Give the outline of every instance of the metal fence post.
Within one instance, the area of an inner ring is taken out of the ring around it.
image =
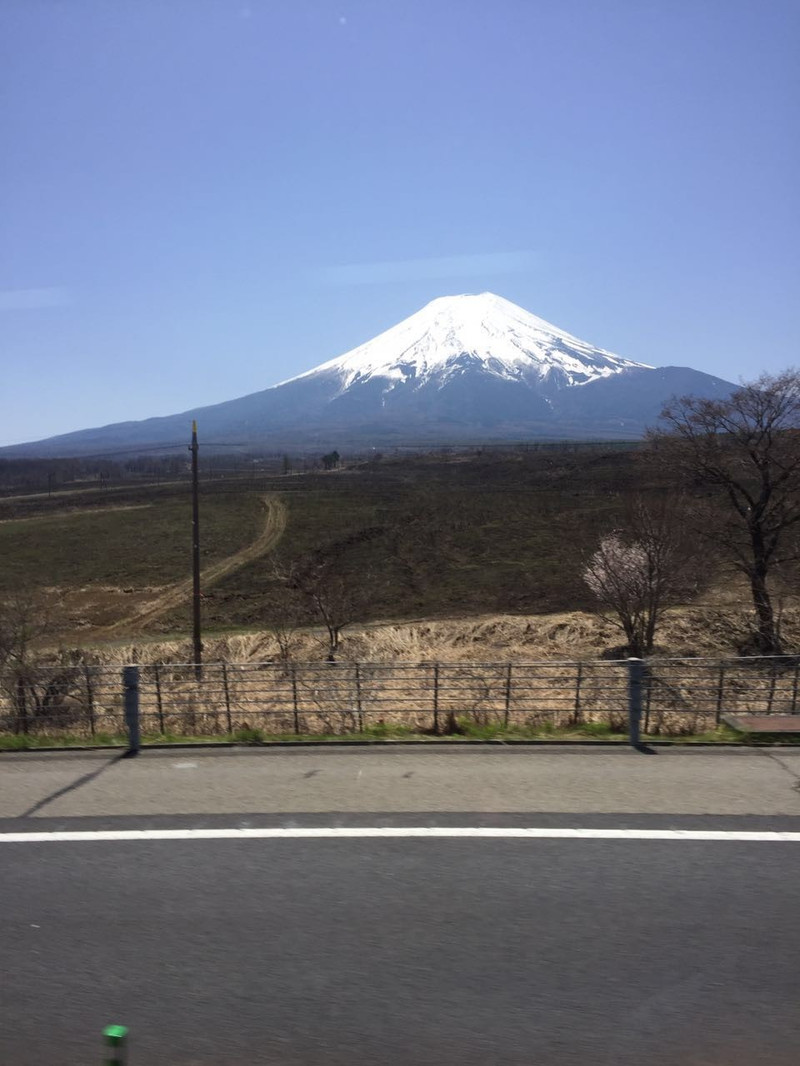
[[[94,693],[91,669],[88,664],[84,664],[84,674],[86,687],[87,707],[91,737],[95,737],[95,716]]]
[[[156,690],[157,708],[157,712],[159,723],[159,732],[163,735],[165,732],[165,726],[163,708],[160,670],[158,661],[154,665],[154,677]]]
[[[139,682],[139,667],[135,665],[123,667],[124,707],[125,724],[128,734],[128,754],[137,754],[140,748]]]
[[[644,660],[632,657],[627,660],[628,676],[628,701],[629,741],[631,746],[637,750],[641,747],[640,730],[642,711],[642,687],[646,665]]]
[[[771,665],[770,683],[768,692],[766,713],[768,714],[772,713],[777,682],[777,662],[776,658],[772,658]]]
[[[723,706],[725,678],[725,660],[721,659],[719,664],[718,681],[716,695],[715,722],[718,726],[721,719],[721,714]]]
[[[582,715],[581,696],[581,692],[583,677],[583,663],[578,661],[577,668],[573,717],[573,723],[577,726],[581,721]]]
[[[505,686],[504,726],[508,729],[512,697],[512,664],[508,663],[506,671]]]
[[[297,736],[300,732],[299,709],[298,698],[297,673],[296,664],[292,662],[291,667],[292,701],[293,709],[294,732]]]
[[[224,695],[226,711],[226,721],[228,734],[232,734],[233,730],[231,710],[231,705],[229,684],[227,668],[227,662],[222,662],[222,672]]]
[[[20,673],[16,678],[16,709],[17,713],[16,717],[15,734],[21,731],[24,735],[29,733],[29,720],[27,710],[27,696],[24,677]]]
[[[356,705],[357,709],[358,723],[359,732],[363,732],[364,724],[362,699],[361,676],[360,667],[359,663],[355,663],[355,670]]]
[[[433,707],[434,735],[439,735],[439,662],[434,663],[433,680]]]

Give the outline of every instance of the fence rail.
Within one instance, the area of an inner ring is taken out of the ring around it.
[[[224,736],[257,729],[266,735],[348,734],[401,728],[435,734],[457,731],[465,726],[517,729],[588,727],[595,722],[622,732],[630,731],[634,696],[637,722],[644,734],[694,734],[715,728],[724,713],[800,714],[800,657],[689,659],[508,663],[265,663],[151,664],[125,668],[125,683],[118,668],[78,664],[44,667],[25,666],[0,673],[0,734],[82,738],[90,744],[128,737],[134,717],[143,736]],[[636,662],[642,679],[632,687],[632,667]]]

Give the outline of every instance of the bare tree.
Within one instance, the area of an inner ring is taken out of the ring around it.
[[[267,627],[278,645],[280,661],[287,670],[292,658],[292,652],[297,630],[308,620],[304,602],[298,589],[296,567],[292,562],[285,562],[273,556],[271,562],[271,575],[274,583],[267,595],[265,605],[267,617]]]
[[[272,612],[272,629],[280,645],[289,635],[290,631],[302,625],[321,623],[325,629],[325,644],[328,662],[334,663],[340,647],[342,631],[364,613],[379,588],[367,553],[369,544],[384,537],[385,527],[376,525],[358,529],[344,538],[326,543],[293,559],[273,559],[274,594],[277,599],[277,609]]]
[[[327,637],[327,660],[334,663],[340,646],[342,630],[356,619],[358,612],[358,595],[352,576],[339,571],[332,559],[317,558],[296,568],[293,575],[291,588],[303,596],[310,614],[324,624]]]
[[[0,603],[0,670],[27,666],[31,659],[34,645],[37,640],[47,633],[50,626],[50,619],[41,600],[35,594],[25,591],[14,591],[6,596]]]
[[[722,547],[749,582],[756,619],[755,647],[761,655],[780,654],[782,647],[770,589],[770,580],[780,568],[797,560],[800,517],[800,371],[792,369],[776,375],[765,374],[735,390],[727,399],[711,400],[688,396],[671,402],[660,415],[667,431],[652,431],[650,439],[677,475],[714,489],[724,503],[725,520],[707,527],[702,531]]]
[[[39,645],[52,631],[52,620],[41,597],[25,589],[10,593],[0,603],[0,691],[14,708],[13,732],[27,734],[36,723],[67,719],[71,712],[70,702],[76,679],[80,674],[78,658],[59,653],[44,653]]]
[[[690,554],[682,543],[680,528],[681,504],[674,500],[663,500],[658,506],[650,506],[638,498],[631,506],[624,526],[604,536],[584,569],[584,580],[596,598],[601,609],[625,634],[629,655],[643,657],[652,654],[657,626],[662,611],[682,593],[681,579],[688,567]]]
[[[342,572],[338,555],[319,550],[297,560],[283,562],[273,558],[272,569],[274,585],[266,604],[269,619],[268,626],[278,644],[282,661],[287,664],[291,658],[291,647],[296,630],[302,625],[321,623],[326,631],[325,644],[328,662],[335,662],[340,645],[342,630],[357,617],[359,604],[358,589],[352,575]]]

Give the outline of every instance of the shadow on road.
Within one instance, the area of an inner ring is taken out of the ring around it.
[[[29,817],[37,813],[44,807],[59,798],[78,789],[89,782],[95,779],[122,759],[128,758],[129,752],[123,751],[110,759],[94,770],[84,775],[40,800],[19,816],[23,818]]]

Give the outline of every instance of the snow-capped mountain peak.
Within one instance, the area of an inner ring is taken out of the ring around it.
[[[436,298],[419,311],[368,342],[297,377],[293,381],[319,374],[337,375],[341,392],[374,379],[385,379],[386,391],[403,382],[418,387],[435,379],[442,383],[468,369],[479,370],[496,378],[542,384],[547,380],[560,387],[582,384],[647,364],[631,362],[591,345],[497,295],[488,292]]]
[[[291,380],[245,396],[173,415],[80,431],[12,449],[15,454],[42,455],[96,454],[108,448],[165,447],[185,441],[188,426],[197,418],[205,439],[248,447],[254,442],[274,448],[350,446],[464,441],[565,439],[636,439],[655,423],[665,403],[674,395],[696,395],[715,399],[728,395],[734,385],[684,366],[652,368],[599,349],[492,293],[441,297],[372,340]]]

